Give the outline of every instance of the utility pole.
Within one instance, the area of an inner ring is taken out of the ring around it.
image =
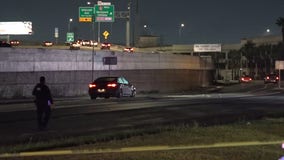
[[[129,13],[126,23],[126,46],[129,47],[130,47],[130,28],[131,14],[131,0],[130,0],[128,4],[128,15]]]
[[[135,17],[134,21],[135,23],[134,22],[133,33],[133,45],[136,46],[138,45],[138,39],[140,35],[140,24],[141,26],[140,17],[139,4],[139,0],[134,0],[135,2],[134,15],[133,17]]]
[[[130,34],[131,36],[130,32],[131,28],[130,30],[131,13],[131,0],[129,0],[128,7],[128,11],[119,11],[115,12],[115,18],[127,19],[126,20],[126,46],[129,47],[130,45]]]

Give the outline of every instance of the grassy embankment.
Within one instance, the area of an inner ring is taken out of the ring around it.
[[[284,155],[284,151],[281,147],[281,144],[260,145],[245,145],[225,147],[216,147],[216,144],[231,144],[235,142],[261,142],[280,141],[284,140],[284,119],[264,119],[262,120],[247,122],[240,122],[233,124],[209,126],[204,127],[197,124],[176,126],[164,126],[147,129],[138,129],[114,132],[81,137],[66,137],[59,140],[40,141],[10,146],[1,146],[0,153],[11,152],[16,152],[40,150],[50,150],[56,148],[60,150],[73,149],[79,150],[92,149],[120,149],[126,147],[149,146],[210,146],[208,147],[194,148],[192,149],[149,151],[93,154],[92,155],[86,154],[80,155],[80,158],[85,157],[82,159],[113,159],[117,160],[134,159],[160,160],[171,159],[177,159],[181,160],[185,159],[196,160],[248,160],[252,159],[263,160],[278,159]],[[67,155],[66,158],[75,160],[77,156],[71,155]]]

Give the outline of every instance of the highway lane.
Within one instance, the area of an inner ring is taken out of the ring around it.
[[[70,46],[68,45],[55,45],[47,47],[46,46],[38,45],[21,45],[17,46],[12,46],[15,48],[25,48],[40,49],[38,48],[43,49],[53,49],[66,50],[70,50]],[[112,44],[111,48],[109,49],[111,50],[101,50],[100,47],[101,46],[93,47],[95,48],[88,46],[80,46],[80,50],[91,51],[94,49],[95,51],[112,51],[123,52],[124,46],[120,45]],[[142,50],[144,49],[139,49],[139,53],[140,52],[144,51]],[[135,49],[135,51],[138,50],[138,49]]]
[[[52,118],[49,125],[49,129],[44,132],[37,132],[34,108],[32,103],[11,104],[1,105],[0,118],[0,135],[3,139],[0,139],[0,144],[11,143],[17,141],[25,141],[31,138],[41,137],[46,134],[53,137],[61,137],[73,135],[86,135],[93,134],[97,132],[106,131],[114,129],[124,129],[128,127],[143,127],[166,124],[187,123],[191,124],[196,122],[202,125],[206,125],[228,123],[235,121],[255,119],[267,116],[282,116],[284,112],[284,102],[283,93],[279,90],[274,90],[274,87],[256,87],[254,91],[222,93],[200,94],[183,94],[161,95],[142,96],[135,98],[129,98],[115,99],[117,98],[91,100],[87,97],[83,97],[68,99],[63,99],[56,101],[56,106],[53,111]],[[240,88],[240,86],[235,87]]]

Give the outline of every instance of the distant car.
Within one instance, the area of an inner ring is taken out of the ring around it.
[[[0,41],[0,47],[12,47],[10,44],[2,41]]]
[[[78,42],[83,46],[87,46],[92,47],[93,46],[97,47],[98,46],[98,42],[91,40],[83,40]]]
[[[10,43],[11,46],[16,46],[20,45],[20,41],[18,40],[11,40]]]
[[[82,44],[83,40],[82,39],[78,39],[74,42],[81,44]]]
[[[90,42],[90,46],[93,46],[97,47],[98,46],[98,42],[94,41],[91,40]]]
[[[134,48],[130,47],[125,47],[123,50],[123,52],[133,53],[134,52]]]
[[[276,74],[269,74],[264,77],[264,82],[265,84],[270,83],[278,83],[279,79],[279,76]]]
[[[246,75],[244,77],[243,75],[240,79],[240,82],[243,83],[247,83],[252,81],[252,78],[250,76]]]
[[[101,44],[101,49],[103,50],[104,49],[108,49],[109,50],[111,46],[111,44],[107,42],[105,42]]]
[[[44,41],[42,44],[42,46],[49,47],[53,46],[53,42],[49,41]]]
[[[81,45],[79,44],[81,43],[74,42],[70,44],[70,48],[68,49],[73,50],[80,50]]]
[[[82,46],[90,46],[91,42],[90,44],[90,40],[82,40],[81,43]]]
[[[66,46],[70,46],[72,43],[73,42],[66,41],[65,44]]]
[[[136,88],[131,84],[130,84],[128,80],[127,80],[123,77],[99,77],[93,82],[89,84],[89,95],[91,99],[96,99],[97,97],[101,97],[106,98],[115,97],[119,98],[124,96],[135,97],[136,93]]]

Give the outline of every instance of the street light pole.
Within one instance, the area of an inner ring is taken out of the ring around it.
[[[102,42],[100,40],[100,31],[101,33],[100,28],[100,22],[98,22],[98,43]]]
[[[128,16],[126,20],[126,46],[129,47],[130,47],[130,34],[131,30],[130,32],[131,28],[130,30],[131,16],[131,0],[130,0],[128,4]]]
[[[70,27],[71,29],[70,25],[71,27],[71,22],[74,20],[71,18],[69,19],[68,28],[68,32],[70,32]]]
[[[145,23],[144,26],[143,25],[144,28],[144,32],[146,36],[147,34],[147,27],[148,27]]]
[[[181,35],[183,27],[185,27],[185,24],[181,23],[183,24],[180,24],[179,31],[179,39],[181,42]]]
[[[94,20],[95,21],[94,13],[92,17],[92,22],[91,26],[92,30],[92,44],[91,42],[92,46],[92,54],[91,59],[92,67],[91,71],[92,69],[91,78],[92,76],[91,80],[93,83],[94,79],[94,59],[96,52],[94,46],[95,48],[94,42],[95,44],[95,29],[94,22],[95,24]],[[87,2],[87,5],[91,5],[91,2]]]
[[[94,55],[96,54],[95,50],[94,46],[95,48],[95,38],[94,23],[94,14],[92,17],[92,83],[94,80]]]

